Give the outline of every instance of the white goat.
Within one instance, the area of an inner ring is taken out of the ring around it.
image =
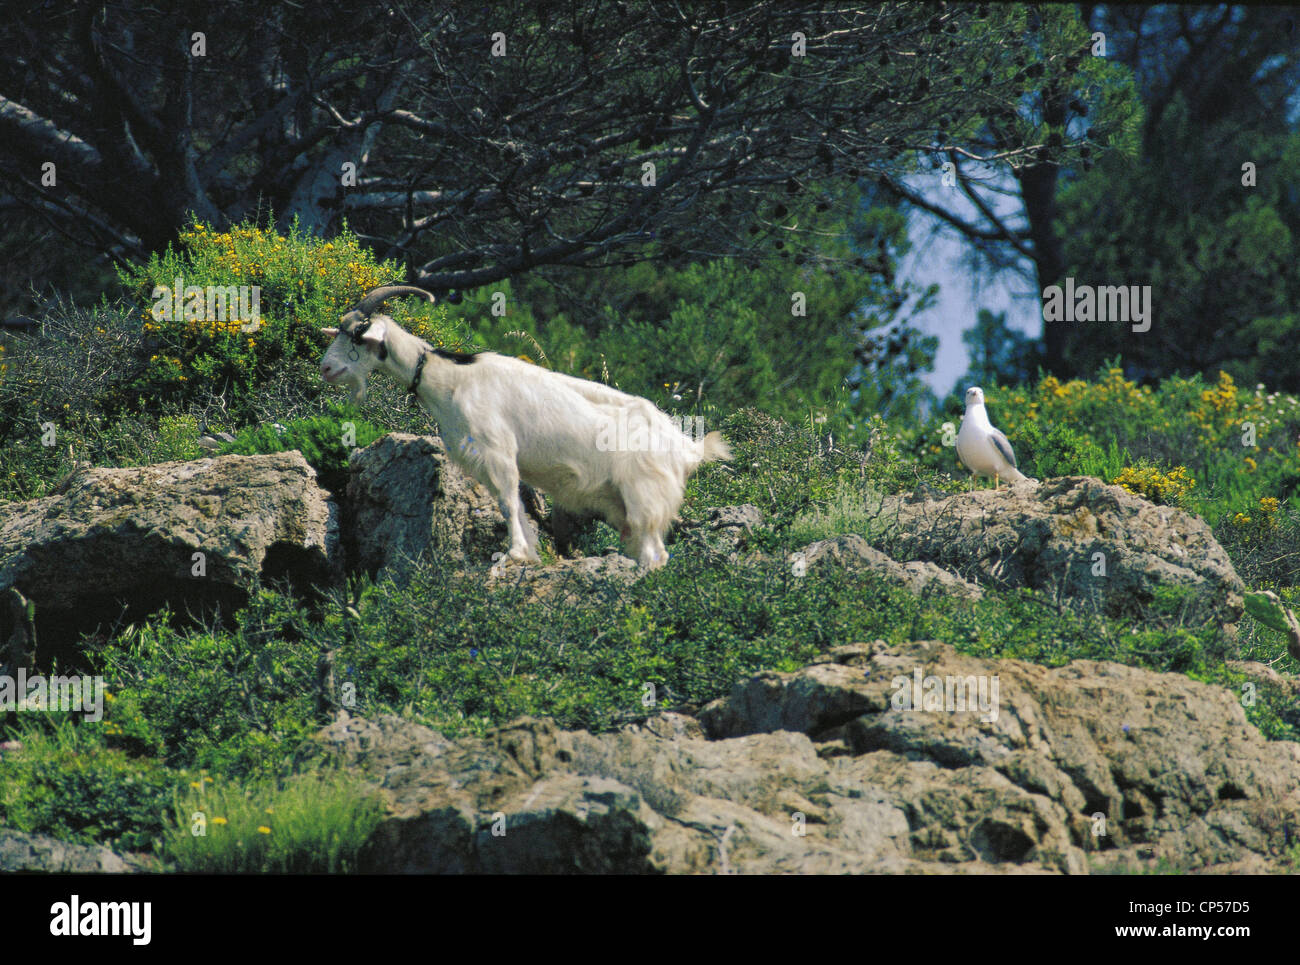
[[[374,313],[386,299],[403,294],[433,295],[417,287],[398,285],[375,288],[340,319],[340,327],[321,329],[334,339],[320,363],[324,381],[349,385],[354,402],[365,399],[367,376],[378,368],[406,385],[436,422],[452,459],[493,494],[509,527],[511,560],[537,562],[536,535],[526,521],[519,493],[520,480],[549,494],[556,506],[573,513],[596,512],[619,531],[625,548],[646,568],[662,566],[668,558],[662,538],[682,502],[686,480],[702,462],[731,459],[730,449],[717,431],[693,441],[651,402],[590,381],[550,371],[518,359],[489,352],[468,355],[437,349],[402,329],[388,316]]]

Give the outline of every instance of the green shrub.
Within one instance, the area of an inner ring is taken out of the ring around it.
[[[1238,574],[1248,586],[1284,588],[1300,586],[1300,515],[1295,510],[1283,511],[1276,499],[1264,496],[1249,514],[1241,512],[1222,515],[1214,527],[1214,535],[1228,554]]]
[[[20,750],[0,753],[0,825],[71,841],[101,843],[120,850],[150,850],[163,827],[163,817],[181,775],[169,770],[154,760],[137,758],[105,745],[103,729],[94,724],[65,720],[51,724],[26,720],[8,733],[22,745]]]
[[[150,748],[173,766],[200,768],[230,776],[275,773],[288,753],[321,724],[315,719],[317,651],[303,636],[314,631],[312,618],[292,597],[262,589],[235,617],[235,628],[172,629],[166,610],[123,632],[100,655],[113,698],[103,724],[110,739],[126,747]]]
[[[786,524],[800,512],[816,503],[836,498],[844,483],[861,481],[867,477],[862,454],[839,447],[832,450],[824,438],[753,409],[743,409],[729,416],[719,428],[734,452],[731,464],[706,464],[688,481],[687,500],[682,509],[683,516],[691,517],[703,507],[751,503],[770,516]]]
[[[13,337],[6,356],[8,371],[0,383],[0,499],[38,499],[80,459],[99,464],[141,464],[152,442],[157,417],[117,419],[106,417],[100,403],[129,379],[143,340],[136,320],[108,306],[85,310],[60,302],[43,318],[40,333]]]
[[[804,546],[811,542],[843,534],[854,533],[870,538],[880,510],[880,497],[876,492],[856,487],[845,487],[838,491],[834,497],[822,504],[812,506],[800,512],[788,527],[788,544],[792,547]]]
[[[325,403],[325,414],[291,421],[282,427],[270,424],[247,428],[238,433],[235,440],[226,444],[219,450],[221,454],[266,454],[294,450],[301,452],[306,461],[316,469],[322,485],[333,491],[340,491],[346,483],[348,459],[354,448],[363,448],[385,434],[386,430],[358,417],[354,406],[340,401],[334,400]]]
[[[1014,444],[1020,466],[1027,474],[1042,478],[1082,475],[1085,462],[1097,462],[1101,455],[1100,447],[1064,423],[1057,423],[1046,429],[1035,420],[1023,424]]]
[[[204,455],[204,451],[197,443],[199,432],[197,419],[191,415],[182,416],[164,416],[158,420],[158,444],[153,453],[153,461],[191,460]]]

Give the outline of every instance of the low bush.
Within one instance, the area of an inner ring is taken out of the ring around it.
[[[106,745],[104,727],[69,719],[23,714],[21,721],[5,731],[21,748],[0,753],[0,826],[49,835],[73,842],[102,843],[120,850],[151,850],[163,828],[163,819],[175,787],[184,777],[150,757],[138,757]]]
[[[359,417],[354,406],[338,400],[324,402],[324,414],[290,421],[284,425],[275,423],[246,428],[219,450],[220,454],[267,454],[297,449],[317,472],[322,486],[339,493],[346,486],[348,459],[355,448],[363,448],[385,434],[386,430]]]
[[[121,282],[139,306],[138,315],[148,354],[117,400],[124,409],[185,405],[217,395],[226,400],[226,414],[237,426],[263,421],[267,393],[281,399],[280,412],[324,395],[325,388],[316,371],[324,347],[320,328],[330,326],[369,289],[404,278],[400,265],[377,261],[348,229],[328,241],[300,232],[295,225],[286,237],[248,222],[221,233],[196,222],[180,233],[180,248],[153,255],[146,264],[120,271]],[[467,333],[449,320],[446,306],[394,301],[389,313],[407,329],[438,344],[462,344]],[[243,319],[227,303],[229,294],[239,292]],[[184,297],[172,291],[180,278]],[[254,292],[258,319],[251,318]]]

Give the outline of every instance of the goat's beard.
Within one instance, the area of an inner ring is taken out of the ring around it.
[[[353,403],[360,403],[366,399],[368,391],[366,378],[363,374],[362,376],[349,378],[342,380],[343,384],[347,387],[350,393],[350,398]]]

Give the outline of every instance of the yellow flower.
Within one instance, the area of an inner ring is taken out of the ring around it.
[[[217,825],[226,825],[229,821],[223,817],[213,817],[211,823]]]
[[[264,825],[258,827],[257,830],[258,833],[267,835],[271,834],[271,828]]]

